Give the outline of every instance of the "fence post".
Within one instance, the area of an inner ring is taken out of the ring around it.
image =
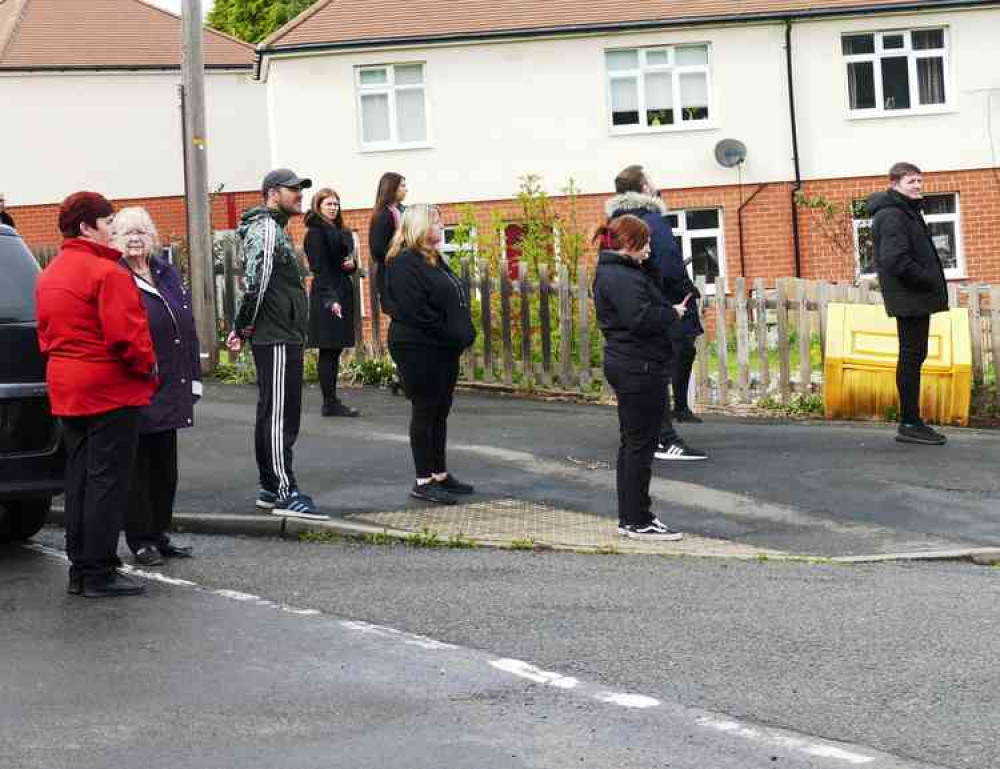
[[[819,314],[820,344],[821,361],[825,364],[825,347],[827,336],[827,308],[829,301],[829,284],[825,282],[820,282],[817,287],[817,310]]]
[[[706,334],[697,336],[696,343],[696,352],[697,374],[695,378],[696,389],[695,394],[695,403],[708,403],[709,399],[707,349]],[[698,276],[695,282],[697,289],[703,298],[699,310],[703,321],[707,316],[707,311],[712,298],[707,293],[705,276]]]
[[[994,371],[995,402],[996,408],[1000,411],[1000,286],[993,286],[990,292],[991,331],[992,341],[992,363]]]
[[[534,379],[534,375],[531,354],[531,303],[530,298],[533,288],[528,278],[527,266],[523,261],[518,264],[518,288],[520,295],[521,347],[522,366],[521,367],[525,385],[530,386]]]
[[[238,246],[235,238],[227,238],[223,250],[223,281],[224,285],[222,301],[221,303],[224,321],[224,326],[227,330],[232,328],[235,319],[236,309],[236,278],[234,269],[236,253]]]
[[[806,281],[800,279],[797,283],[798,293],[798,317],[799,351],[800,359],[799,364],[799,390],[804,394],[809,394],[811,390],[811,334],[812,328],[809,310],[808,293],[808,287]]]
[[[769,352],[767,325],[767,298],[765,284],[763,278],[756,278],[754,284],[754,303],[756,319],[755,329],[758,355],[759,389],[761,398],[766,396],[770,388],[770,375]]]
[[[968,306],[973,359],[973,382],[974,388],[978,388],[985,382],[985,375],[982,322],[980,300],[980,290],[978,286],[970,283],[967,287]]]
[[[723,406],[728,405],[729,378],[728,367],[728,350],[725,284],[720,281],[715,282],[715,292],[716,324],[715,333],[718,363],[718,384],[719,404]]]
[[[363,317],[361,304],[363,299],[361,291],[361,280],[357,273],[348,277],[353,294],[353,316],[352,321],[354,326],[355,336],[355,340],[354,357],[359,360],[364,360],[366,356],[366,348],[364,341]]]
[[[956,308],[960,306],[959,284],[953,283],[948,283],[947,287],[947,291],[949,307]]]
[[[591,381],[589,317],[589,304],[588,277],[586,269],[581,265],[577,273],[577,288],[579,318],[578,331],[578,347],[580,356],[579,381],[582,389],[589,388]]]
[[[511,297],[512,290],[507,259],[502,259],[500,265],[501,327],[503,354],[503,363],[504,383],[508,386],[513,386],[513,357]]]
[[[749,346],[748,308],[746,290],[746,278],[740,275],[735,282],[736,304],[737,342],[739,400],[744,403],[749,403]]]
[[[462,355],[462,367],[465,381],[473,381],[476,379],[476,362],[475,345],[471,345]],[[460,269],[461,281],[470,313],[471,315],[472,293],[472,283],[469,259],[462,257]]]
[[[542,263],[539,267],[539,310],[542,353],[542,363],[541,382],[543,386],[548,387],[552,385],[552,363],[551,334],[552,330],[550,301],[551,293],[551,287],[549,271],[549,265]]]
[[[787,287],[783,278],[776,281],[776,310],[778,341],[779,383],[780,396],[783,404],[789,404],[791,395],[789,327]]]
[[[478,267],[483,343],[483,350],[485,377],[486,382],[492,382],[494,377],[493,367],[494,363],[492,345],[492,314],[491,295],[492,285],[490,271],[490,264],[488,260],[479,260]]]
[[[569,281],[569,273],[567,265],[560,263],[558,273],[559,318],[560,326],[560,384],[563,389],[568,389],[573,385],[572,366],[572,305]]]
[[[369,299],[371,311],[372,346],[375,354],[380,355],[382,351],[380,320],[381,307],[380,307],[377,289],[377,281],[379,270],[385,268],[379,266],[373,258],[369,262]]]

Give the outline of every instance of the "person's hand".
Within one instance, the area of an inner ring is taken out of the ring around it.
[[[341,267],[342,271],[349,272],[355,269],[355,261],[352,259],[348,259],[342,262]]]
[[[339,302],[333,302],[330,306],[331,313],[338,318],[342,318],[342,308]]]
[[[682,301],[682,302],[676,305],[672,305],[679,318],[682,318],[687,312],[687,305],[692,296],[689,292]]]
[[[233,330],[227,335],[226,344],[227,349],[234,353],[238,353],[241,349],[242,345],[242,338]]]

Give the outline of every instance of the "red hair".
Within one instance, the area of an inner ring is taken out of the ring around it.
[[[646,223],[634,215],[626,215],[610,220],[596,230],[593,240],[600,242],[602,248],[618,251],[628,249],[636,252],[646,246],[650,239],[650,231]]]

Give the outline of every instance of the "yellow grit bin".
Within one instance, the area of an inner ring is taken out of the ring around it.
[[[824,403],[826,418],[884,418],[889,410],[899,406],[895,377],[898,348],[896,321],[887,315],[883,306],[833,303],[828,306],[824,375]],[[921,414],[925,420],[937,424],[968,425],[971,397],[972,356],[968,309],[960,308],[932,315],[927,358],[922,368],[921,385]]]

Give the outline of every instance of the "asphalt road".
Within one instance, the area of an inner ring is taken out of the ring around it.
[[[199,557],[162,570],[201,588],[153,584],[145,597],[92,603],[64,595],[64,565],[38,553],[12,548],[0,551],[0,642],[9,663],[0,668],[0,755],[17,757],[12,767],[190,766],[195,767],[667,767],[952,767],[956,769],[993,769],[1000,764],[1000,670],[997,653],[1000,570],[959,564],[852,566],[403,548],[189,536]],[[494,667],[498,659],[520,659],[552,674],[535,683]],[[635,710],[597,700],[610,692],[654,698],[658,706]],[[343,622],[370,622],[422,636],[417,638]],[[56,547],[62,533],[49,528],[41,540]],[[321,612],[309,617],[280,610],[280,605]],[[579,681],[573,689],[559,688],[567,676]]]
[[[796,553],[842,555],[1000,544],[1000,432],[949,429],[950,444],[942,448],[895,444],[891,425],[829,424],[709,417],[704,425],[682,425],[687,441],[710,452],[710,461],[693,463],[657,462],[652,491],[659,516],[686,531]],[[613,465],[617,447],[617,419],[613,407],[459,393],[449,425],[450,464],[455,474],[476,484],[481,498],[508,497],[538,501],[609,516],[616,516]],[[345,400],[363,410],[360,419],[320,419],[318,392],[309,387],[294,465],[301,485],[330,513],[391,510],[407,505],[412,468],[407,441],[408,403],[373,388],[343,391]],[[199,406],[196,428],[182,432],[179,510],[188,512],[251,513],[257,485],[251,438],[256,390],[251,387],[212,386]]]

